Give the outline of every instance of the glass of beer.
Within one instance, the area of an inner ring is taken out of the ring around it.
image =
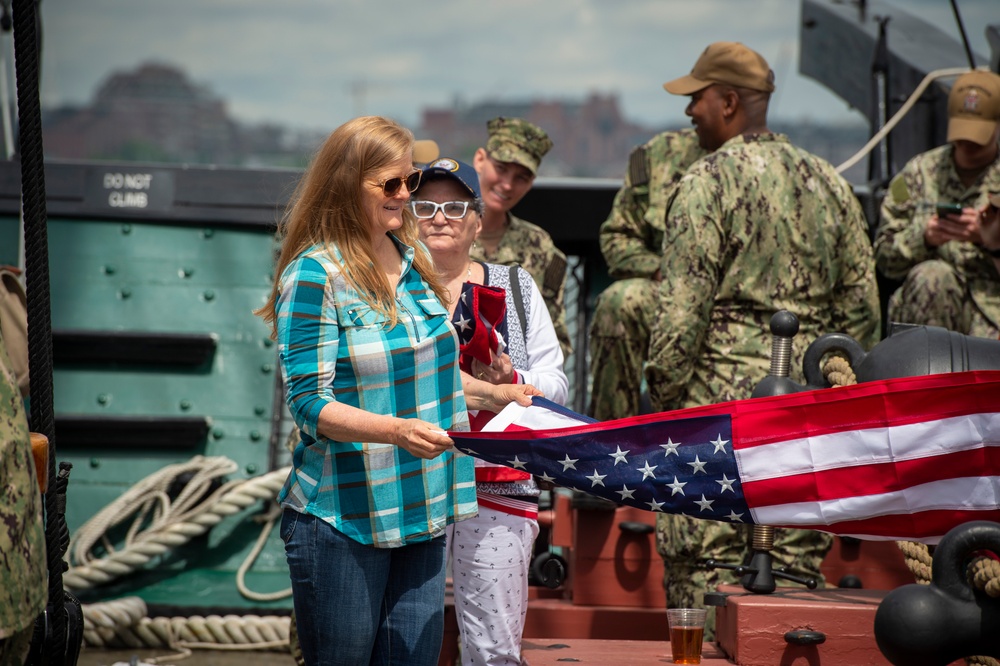
[[[667,609],[673,664],[701,664],[701,657],[706,613],[706,609]]]

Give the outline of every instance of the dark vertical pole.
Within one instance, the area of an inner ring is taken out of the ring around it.
[[[879,25],[879,32],[872,67],[874,108],[872,114],[872,123],[873,135],[882,129],[888,122],[890,97],[889,92],[889,54],[887,42],[887,27],[890,17],[875,17]],[[892,169],[891,162],[890,140],[887,135],[879,143],[877,153],[872,153],[870,160],[868,177],[873,189],[886,186]]]
[[[49,272],[43,150],[38,89],[38,66],[35,13],[37,6],[35,0],[14,0],[14,31],[19,135],[18,142],[21,167],[21,193],[23,222],[25,230],[26,291],[28,296],[29,346],[29,368],[32,379],[30,406],[30,424],[33,431],[43,433],[54,443],[54,422],[52,398],[52,358]],[[50,480],[55,478],[55,456],[50,454]]]
[[[976,67],[975,59],[962,21],[956,0],[950,0],[951,5],[962,40],[964,48],[969,64],[970,69],[975,69]]]
[[[53,527],[53,519],[65,511],[60,505],[65,496],[58,493],[53,404],[51,329],[46,205],[44,179],[44,157],[42,139],[39,88],[40,51],[38,29],[38,6],[36,0],[13,0],[14,41],[19,135],[18,142],[21,164],[21,193],[25,243],[25,268],[28,314],[29,371],[31,379],[30,398],[30,424],[32,431],[44,434],[49,439],[49,484],[45,499],[46,537],[49,577],[49,626],[51,630],[46,652],[62,664],[66,641],[66,624],[65,599],[62,582],[63,565],[59,531]]]

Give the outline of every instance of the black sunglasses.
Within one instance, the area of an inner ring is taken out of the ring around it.
[[[405,182],[408,191],[412,193],[419,185],[422,175],[421,170],[416,170],[405,176],[398,176],[385,179],[378,182],[378,186],[382,189],[383,193],[386,197],[390,197],[394,196],[398,193]]]

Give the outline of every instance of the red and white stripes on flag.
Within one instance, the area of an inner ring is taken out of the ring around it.
[[[1000,521],[1000,371],[978,371],[886,380],[782,396],[754,399],[598,423],[539,399],[530,409],[511,404],[493,424],[504,432],[450,433],[459,449],[492,462],[510,465],[570,487],[644,509],[725,521],[818,529],[866,539],[900,539],[935,543],[952,527],[971,520]]]

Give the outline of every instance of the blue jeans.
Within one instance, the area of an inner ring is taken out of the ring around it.
[[[382,549],[359,543],[317,517],[285,508],[279,533],[284,542],[290,571],[298,635],[305,662],[310,666],[378,664],[419,665],[435,666],[442,643],[445,582],[445,537],[441,537],[396,548]]]

